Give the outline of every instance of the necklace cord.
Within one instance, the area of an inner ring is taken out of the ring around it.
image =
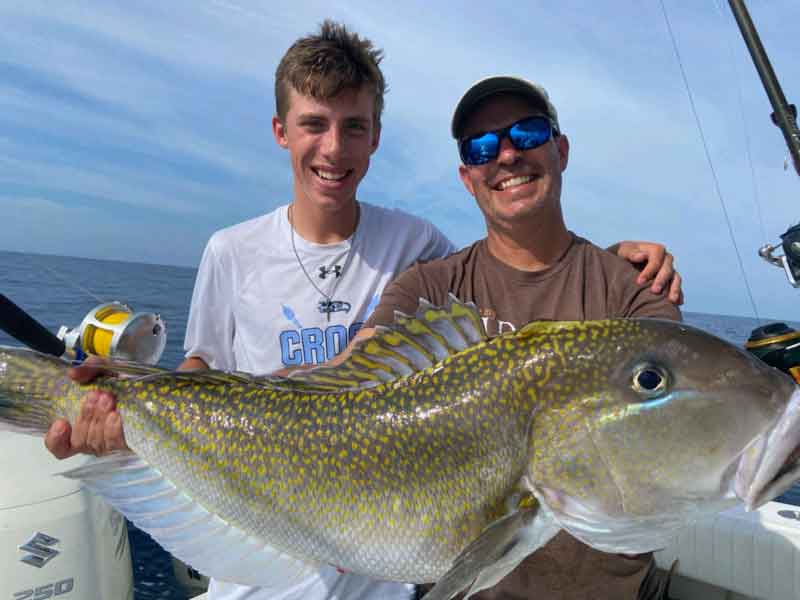
[[[315,282],[308,272],[303,263],[296,248],[295,231],[293,219],[293,205],[289,206],[287,211],[290,228],[290,234],[292,249],[297,262],[301,270],[308,281],[312,286],[325,300],[326,307],[330,308],[339,283],[344,277],[350,264],[357,237],[360,220],[360,205],[356,201],[356,217],[354,230],[350,240],[350,244],[340,274],[336,276],[329,294],[326,294]],[[330,311],[327,311],[328,320],[330,320]]]

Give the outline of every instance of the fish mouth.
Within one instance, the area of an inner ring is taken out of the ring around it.
[[[754,510],[787,490],[800,479],[800,386],[795,388],[783,412],[771,429],[748,446],[742,457],[737,471],[734,491],[739,498],[744,501],[747,510]]]

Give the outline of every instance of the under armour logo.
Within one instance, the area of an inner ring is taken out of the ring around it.
[[[319,273],[318,277],[322,279],[326,279],[328,275],[332,274],[337,278],[341,276],[342,272],[342,267],[339,265],[335,265],[331,267],[321,266],[319,268]]]

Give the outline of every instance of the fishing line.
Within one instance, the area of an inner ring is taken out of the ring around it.
[[[53,334],[5,296],[0,296],[2,312],[0,316],[0,328],[24,344],[38,351],[74,360],[81,361],[89,354],[153,365],[158,363],[166,346],[166,327],[159,314],[151,313],[135,313],[131,307],[118,301],[106,302],[86,288],[68,278],[47,264],[38,264],[32,255],[26,255],[27,262],[36,269],[41,267],[54,277],[94,299],[98,304],[83,319],[78,327],[62,326],[57,335]]]
[[[752,145],[746,118],[741,81],[741,77],[737,67],[735,55],[729,38],[725,37],[731,64],[735,74],[736,88],[740,114],[745,141],[745,151],[750,171],[753,188],[753,193],[754,201],[759,221],[762,243],[762,245],[768,242],[764,223],[759,191],[751,150]],[[727,24],[724,20],[726,14],[720,5],[719,0],[714,3],[724,30]]]
[[[83,287],[76,282],[59,273],[53,268],[43,262],[38,264],[29,253],[26,257],[29,263],[32,263],[34,267],[42,268],[61,281],[67,284],[67,286],[71,287],[86,294],[100,305],[108,302],[96,295],[88,289]]]
[[[712,176],[717,196],[719,200],[734,249],[745,286],[755,317],[759,322],[761,321],[747,277],[739,249],[734,234],[731,222],[709,150],[690,87],[670,21],[665,7],[664,0],[660,0],[660,3],[669,35],[676,57],[692,111],[699,133],[705,154]]]

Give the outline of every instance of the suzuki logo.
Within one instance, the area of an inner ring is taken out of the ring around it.
[[[23,545],[18,547],[20,551],[30,553],[19,560],[34,567],[41,568],[61,552],[51,547],[60,542],[59,540],[42,533],[38,532],[30,540]]]

